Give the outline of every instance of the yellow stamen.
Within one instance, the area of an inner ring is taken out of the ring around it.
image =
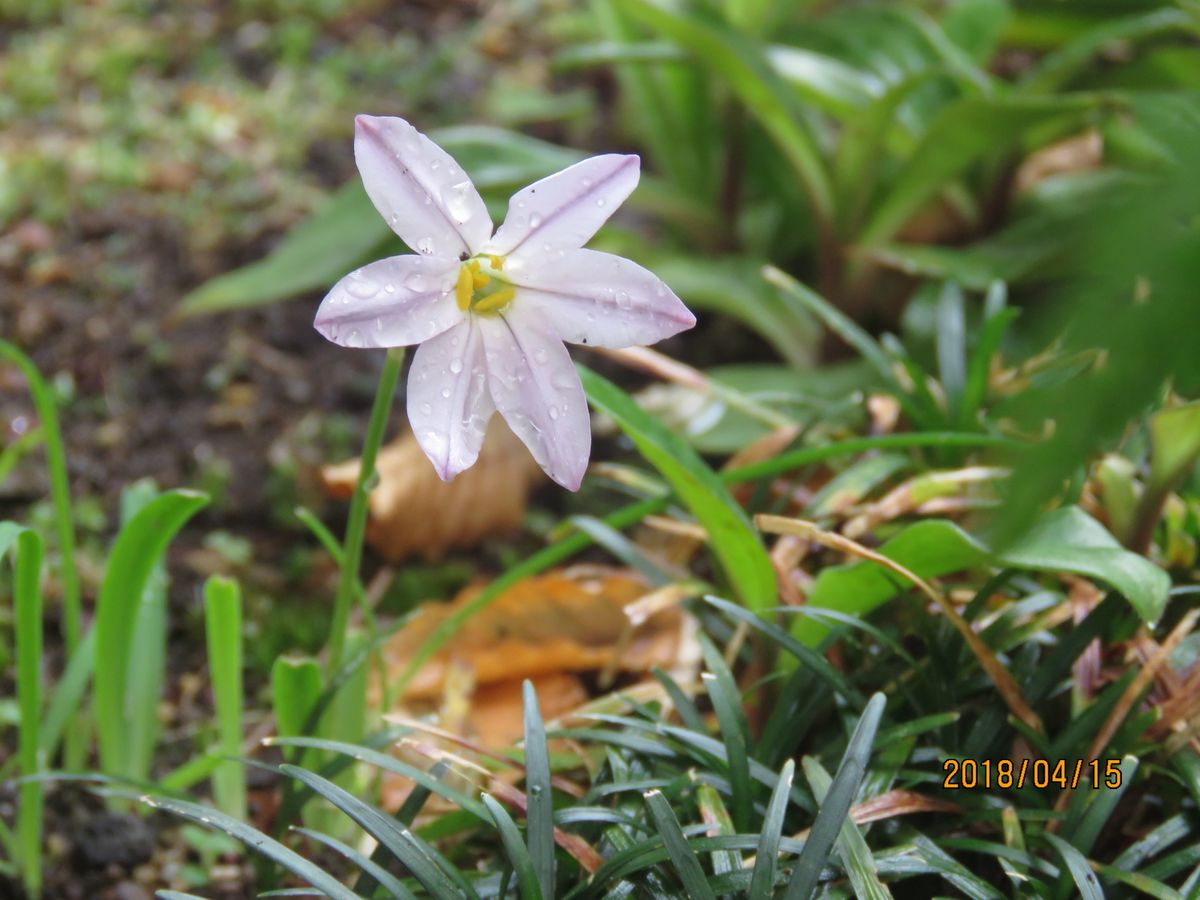
[[[503,266],[504,258],[496,255],[489,255],[489,260],[492,268],[498,271],[503,271]]]
[[[515,296],[515,289],[510,286],[500,289],[489,295],[476,301],[472,307],[473,312],[484,313],[499,311],[504,308]]]
[[[474,289],[477,290],[481,289],[491,282],[491,277],[480,272],[478,272],[472,275]]]
[[[473,283],[472,274],[466,266],[460,268],[455,291],[457,304],[460,310],[466,311],[469,309],[473,291]]]

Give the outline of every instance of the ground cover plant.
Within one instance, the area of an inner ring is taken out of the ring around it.
[[[1200,408],[1194,335],[1200,332],[1200,10],[1188,2],[630,0],[430,4],[343,0],[101,3],[2,4],[0,304],[0,895],[55,898],[336,897],[1188,897],[1200,895],[1200,663],[1197,658]]]

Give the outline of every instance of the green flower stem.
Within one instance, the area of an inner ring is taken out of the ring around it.
[[[376,393],[360,463],[360,469],[352,497],[343,546],[339,585],[335,600],[328,646],[326,673],[330,675],[339,669],[343,658],[349,614],[355,595],[367,517],[369,493],[376,481],[375,463],[378,451],[381,446],[405,355],[405,348],[395,348],[388,351]]]

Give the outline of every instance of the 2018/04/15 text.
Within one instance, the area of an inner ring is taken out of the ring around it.
[[[963,789],[1022,788],[1028,785],[1043,789],[1051,787],[1076,789],[1085,776],[1092,788],[1118,789],[1122,783],[1120,759],[1074,760],[1060,760],[1053,762],[1045,759],[1016,761],[1006,759],[998,760],[948,759],[943,764],[942,788],[953,790]]]

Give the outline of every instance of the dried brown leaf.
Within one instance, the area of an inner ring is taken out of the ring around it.
[[[498,416],[489,427],[481,453],[475,465],[448,482],[441,481],[410,432],[383,447],[377,458],[378,485],[370,493],[366,540],[382,556],[394,562],[416,554],[433,560],[451,548],[476,546],[484,539],[516,530],[522,521],[531,489],[546,478],[531,456]],[[324,488],[334,497],[349,497],[360,473],[358,459],[322,468],[321,475]]]

